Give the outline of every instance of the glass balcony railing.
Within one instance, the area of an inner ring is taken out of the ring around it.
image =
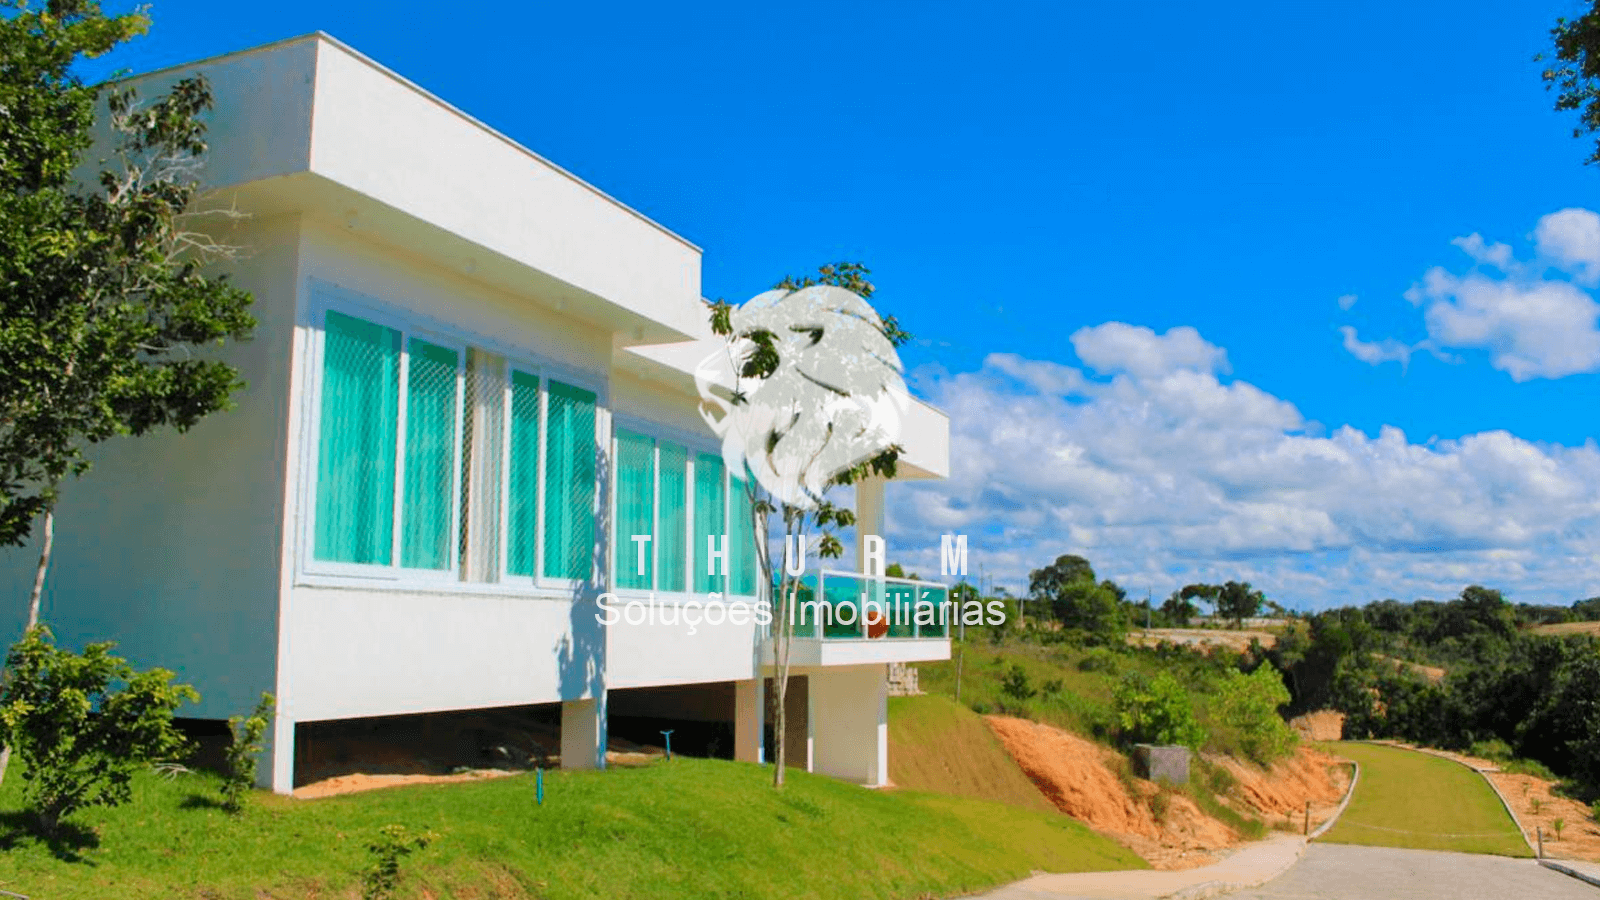
[[[903,578],[875,578],[856,573],[825,570],[802,578],[793,613],[794,636],[824,640],[936,639],[948,637],[952,612],[948,585]]]

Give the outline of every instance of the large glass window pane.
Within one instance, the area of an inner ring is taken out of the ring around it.
[[[617,587],[632,589],[650,589],[652,585],[654,547],[649,543],[643,544],[643,563],[641,567],[639,544],[633,540],[633,535],[649,535],[654,539],[652,524],[654,500],[654,441],[650,437],[618,429],[616,468],[616,515],[613,530],[613,555]]]
[[[519,371],[512,372],[507,496],[507,570],[509,574],[530,577],[536,574],[537,549],[540,421],[539,416],[539,380],[537,376]]]
[[[683,446],[662,442],[659,446],[659,464],[658,513],[655,541],[657,545],[657,590],[680,592],[686,590],[687,468],[688,452]]]
[[[455,474],[457,377],[459,359],[457,351],[414,338],[409,341],[404,485],[401,548],[401,565],[409,568],[448,569],[451,563],[453,488]]]
[[[691,552],[694,589],[698,592],[725,591],[724,574],[727,570],[726,559],[720,563],[710,560],[708,554],[708,538],[714,538],[717,548],[725,548],[726,520],[724,467],[720,458],[714,455],[701,453],[696,456],[694,479],[694,541]],[[708,574],[708,562],[713,562],[715,574]]]
[[[548,577],[587,580],[593,573],[596,440],[595,435],[596,395],[592,392],[551,380],[548,384],[544,527],[544,575]]]
[[[392,560],[396,441],[399,389],[400,332],[329,310],[325,318],[314,548],[314,557],[324,561],[388,565]]]
[[[754,536],[753,505],[744,480],[733,479],[730,484],[730,521],[728,530],[730,534],[731,594],[749,596],[755,594],[756,566]]]

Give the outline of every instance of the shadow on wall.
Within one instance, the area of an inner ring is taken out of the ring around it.
[[[605,686],[606,629],[599,616],[599,595],[605,591],[609,567],[608,538],[611,530],[610,501],[603,488],[595,492],[595,531],[593,536],[589,579],[573,589],[568,630],[557,641],[553,649],[558,659],[560,696],[566,700],[602,696]],[[611,484],[609,455],[598,445],[595,453],[593,484],[604,486]]]

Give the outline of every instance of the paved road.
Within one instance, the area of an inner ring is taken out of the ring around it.
[[[1600,900],[1600,890],[1577,879],[1543,868],[1530,860],[1469,854],[1316,843],[1307,847],[1304,857],[1284,874],[1262,886],[1228,895],[1233,900],[1433,900],[1440,897],[1455,900],[1510,900],[1514,898],[1538,898],[1542,900]]]

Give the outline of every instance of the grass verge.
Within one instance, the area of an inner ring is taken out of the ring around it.
[[[1360,778],[1353,799],[1338,823],[1320,839],[1328,842],[1414,849],[1442,850],[1524,857],[1532,855],[1494,792],[1479,775],[1452,761],[1405,749],[1358,743],[1338,743],[1328,749],[1361,764]]]
[[[1042,870],[1062,872],[1144,867],[1135,855],[1067,817],[983,801],[907,791],[873,791],[796,771],[782,793],[772,790],[768,767],[681,757],[669,763],[605,772],[548,772],[544,806],[535,805],[532,775],[450,785],[416,785],[313,801],[255,794],[240,817],[215,808],[216,778],[195,772],[169,781],[148,772],[135,779],[135,802],[119,809],[89,811],[76,820],[82,827],[54,849],[21,830],[19,780],[15,767],[0,793],[0,888],[40,898],[101,898],[112,884],[119,898],[203,898],[356,897],[359,872],[369,863],[366,846],[388,823],[438,833],[439,841],[407,863],[401,897],[604,898],[903,898],[971,892]]]

